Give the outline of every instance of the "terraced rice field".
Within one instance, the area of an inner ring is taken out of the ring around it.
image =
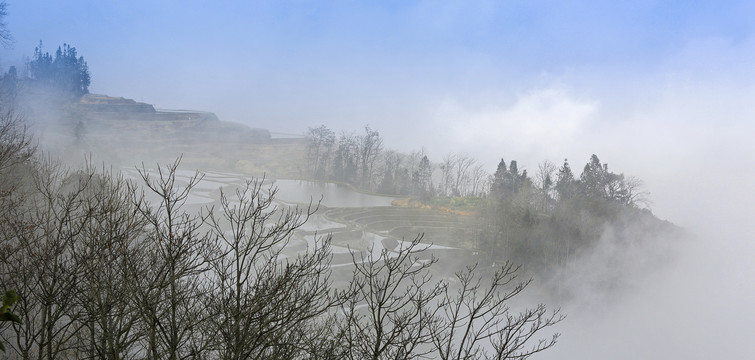
[[[346,224],[353,231],[366,231],[397,240],[414,238],[420,234],[424,234],[423,242],[462,248],[473,248],[477,234],[477,223],[472,217],[449,213],[445,211],[391,206],[390,207],[350,208],[338,208],[328,209],[323,212],[323,216],[334,222]]]
[[[335,267],[349,266],[354,259],[358,260],[371,253],[378,256],[384,251],[392,252],[405,241],[409,241],[423,233],[422,242],[426,244],[425,256],[434,256],[440,258],[468,259],[475,257],[473,250],[477,236],[477,224],[473,217],[437,210],[392,206],[352,206],[363,204],[390,204],[392,198],[358,193],[350,188],[327,186],[328,195],[331,199],[324,198],[319,210],[296,232],[285,250],[287,256],[295,256],[316,246],[315,238],[327,235],[331,236],[333,259],[331,265]],[[248,176],[236,173],[220,172],[204,172],[185,204],[187,210],[198,210],[219,204],[221,188],[226,194],[233,194],[236,189],[244,184]],[[307,204],[311,198],[319,199],[317,183],[302,181],[285,180],[286,186],[276,196],[279,209]],[[177,184],[184,187],[193,176],[195,171],[177,171]],[[123,169],[127,177],[138,178],[136,171],[132,169]],[[343,202],[343,199],[352,199],[352,202]],[[158,175],[152,170],[150,177]],[[275,185],[275,181],[269,180],[270,185]],[[335,204],[342,206],[327,206]]]

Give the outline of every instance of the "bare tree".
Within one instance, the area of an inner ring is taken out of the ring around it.
[[[357,177],[357,166],[359,160],[358,137],[352,134],[342,133],[339,138],[333,161],[333,178],[338,181],[343,181],[352,183],[356,183]]]
[[[316,178],[320,179],[326,177],[327,171],[332,149],[336,140],[335,133],[330,129],[323,125],[316,128],[309,128],[306,137],[309,143],[308,152],[308,159],[311,173]]]
[[[44,162],[34,174],[33,181],[34,192],[19,206],[4,215],[2,227],[5,255],[1,264],[4,285],[16,289],[20,297],[17,309],[24,323],[14,325],[16,336],[11,342],[12,353],[21,358],[53,359],[75,351],[76,337],[81,329],[81,325],[76,315],[76,293],[80,280],[79,272],[74,259],[74,248],[93,212],[86,206],[85,193],[92,176],[80,173],[70,174],[49,162]]]
[[[139,214],[140,202],[132,202],[135,191],[135,185],[125,180],[122,175],[87,167],[84,173],[92,178],[85,191],[85,207],[93,213],[86,223],[73,253],[80,279],[78,285],[76,301],[77,307],[76,314],[85,330],[78,333],[79,356],[100,359],[129,359],[138,354],[138,343],[141,334],[138,330],[140,318],[136,301],[131,295],[134,281],[142,275],[131,273],[134,263],[138,263],[146,254],[144,250],[145,220]]]
[[[444,195],[449,196],[464,196],[475,195],[477,189],[481,184],[484,177],[484,171],[482,167],[475,169],[476,161],[475,159],[465,154],[458,154],[450,153],[444,157],[440,167],[442,175],[441,182],[441,188]]]
[[[32,138],[28,133],[23,117],[19,116],[11,102],[5,101],[0,101],[0,172],[4,172],[15,165],[26,163],[31,159],[36,149],[32,142]]]
[[[452,165],[452,176],[453,182],[452,191],[454,196],[467,196],[469,192],[468,185],[471,179],[470,173],[469,172],[471,167],[475,164],[476,160],[473,158],[465,154],[457,154],[452,156],[453,160]]]
[[[418,236],[413,241],[400,244],[398,253],[391,253],[384,249],[378,254],[368,251],[360,257],[354,256],[355,273],[353,282],[354,296],[341,308],[344,319],[341,324],[345,345],[348,349],[347,358],[352,359],[411,359],[431,354],[432,330],[436,321],[434,301],[444,291],[441,283],[432,284],[428,268],[436,262],[435,258],[423,259],[418,255],[426,245],[420,243],[422,236]]]
[[[483,196],[489,187],[488,182],[489,175],[482,164],[476,164],[472,170],[470,176],[470,191],[469,195],[476,196]]]
[[[140,196],[136,198],[140,214],[148,224],[144,247],[147,252],[142,260],[131,264],[131,274],[140,277],[133,280],[132,296],[139,305],[146,338],[147,359],[176,359],[190,357],[200,357],[207,345],[198,329],[208,316],[202,301],[206,278],[204,274],[209,268],[207,257],[212,247],[209,234],[201,230],[203,216],[187,213],[183,209],[192,189],[202,177],[196,172],[183,187],[177,180],[177,171],[181,158],[172,164],[157,168],[157,175],[153,175],[143,167],[138,170],[147,189],[158,199],[156,203],[142,202]]]
[[[379,154],[382,149],[382,138],[380,138],[378,131],[371,129],[368,124],[365,128],[365,134],[358,138],[358,152],[360,165],[361,181],[361,186],[367,189],[372,189],[372,183],[374,166]]]
[[[517,281],[518,268],[507,262],[490,273],[478,273],[476,266],[470,266],[446,281],[435,281],[430,276],[430,269],[438,260],[426,253],[428,245],[420,242],[422,235],[409,242],[403,242],[394,253],[384,249],[379,253],[369,251],[361,256],[353,255],[355,270],[352,286],[353,296],[340,309],[339,332],[333,337],[347,349],[340,356],[351,359],[404,359],[427,358],[452,359],[521,359],[554,346],[560,334],[543,339],[536,338],[547,328],[553,326],[564,318],[557,310],[548,312],[543,304],[524,309],[518,313],[512,313],[509,302],[524,291],[532,280]]]
[[[441,173],[440,194],[446,196],[450,195],[449,189],[452,189],[453,179],[453,168],[455,161],[455,154],[447,154],[443,159],[439,166]]]
[[[651,206],[651,202],[649,198],[650,193],[642,189],[644,184],[642,180],[633,176],[629,176],[624,179],[624,187],[626,194],[627,204],[634,206],[643,207],[647,208]]]
[[[212,261],[212,271],[209,275],[213,282],[212,293],[209,297],[209,331],[217,335],[214,346],[219,359],[295,358],[307,352],[300,340],[308,338],[305,329],[332,306],[336,298],[329,295],[329,239],[314,242],[314,247],[296,258],[288,258],[282,253],[296,230],[316,211],[317,207],[279,209],[273,202],[277,189],[263,187],[264,180],[252,180],[237,192],[231,201],[223,191],[220,202],[220,215],[207,218],[218,247]]]
[[[62,171],[49,162],[36,171],[33,194],[4,214],[0,226],[4,242],[0,248],[0,271],[4,284],[17,288],[21,297],[17,310],[25,324],[14,328],[19,333],[1,332],[17,358],[51,359],[64,357],[108,359],[258,359],[344,359],[482,358],[521,359],[554,346],[559,334],[539,340],[540,332],[563,319],[557,311],[548,313],[542,304],[514,314],[508,303],[531,283],[516,281],[517,268],[507,264],[494,273],[479,273],[473,266],[444,281],[432,280],[430,270],[438,260],[428,253],[421,235],[410,241],[402,241],[395,250],[352,252],[354,274],[347,288],[336,291],[331,288],[329,239],[314,238],[304,253],[289,252],[289,241],[319,206],[280,209],[274,202],[277,189],[264,187],[264,179],[249,181],[230,198],[222,190],[219,209],[207,208],[204,215],[183,210],[192,189],[201,179],[197,172],[184,183],[178,176],[179,161],[151,171],[138,169],[147,192],[156,202],[147,202],[142,191],[118,175],[89,168],[73,173]]]
[[[550,339],[540,339],[528,349],[528,341],[542,330],[559,322],[564,318],[557,310],[547,313],[543,304],[527,309],[518,314],[510,314],[509,301],[523,291],[530,284],[531,280],[517,282],[517,268],[510,263],[506,263],[492,274],[489,281],[483,281],[488,274],[475,274],[476,266],[471,266],[455,274],[455,280],[459,283],[454,287],[449,286],[444,289],[443,298],[439,306],[441,322],[436,323],[437,328],[433,332],[433,343],[437,349],[437,359],[524,359],[535,353],[545,350],[556,344],[559,334],[552,335]]]
[[[0,245],[5,251],[0,254],[7,256],[11,255],[7,252],[11,249],[15,231],[12,227],[4,228],[5,226],[14,224],[18,221],[22,221],[19,217],[23,211],[20,207],[27,206],[26,201],[27,195],[34,192],[34,182],[29,180],[33,177],[38,165],[34,157],[37,148],[32,144],[32,138],[29,134],[23,120],[13,108],[13,101],[0,93],[0,216],[1,222],[0,227],[8,231],[7,236]]]

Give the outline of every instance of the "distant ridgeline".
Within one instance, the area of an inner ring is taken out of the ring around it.
[[[84,121],[87,127],[97,127],[102,126],[122,128],[131,121],[148,122],[142,123],[138,126],[147,126],[151,123],[164,129],[183,130],[187,131],[200,130],[205,135],[217,132],[226,134],[232,132],[243,140],[256,142],[269,140],[271,136],[268,130],[252,128],[239,124],[220,121],[214,113],[197,111],[181,110],[156,110],[153,105],[132,100],[121,97],[112,97],[100,94],[84,94],[78,102],[67,104],[66,110],[69,114],[69,118],[76,121]]]
[[[73,107],[77,109],[93,112],[107,112],[130,113],[155,113],[156,111],[152,105],[144,103],[137,102],[131,99],[127,99],[122,97],[112,97],[100,94],[84,94],[77,103],[72,104]]]
[[[193,122],[218,121],[217,117],[214,113],[208,112],[189,111],[179,110],[163,110],[157,111],[153,105],[139,102],[121,97],[112,97],[100,94],[87,94],[82,96],[78,102],[70,104],[70,110],[103,119],[124,120],[167,121],[189,121]]]

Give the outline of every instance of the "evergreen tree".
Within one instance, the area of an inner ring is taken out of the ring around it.
[[[590,159],[590,161],[586,164],[580,177],[583,192],[585,196],[596,198],[607,198],[606,187],[609,180],[609,174],[607,168],[607,164],[602,164],[597,156],[593,154]]]
[[[82,56],[78,56],[76,48],[66,44],[58,48],[54,58],[48,53],[43,51],[43,45],[40,40],[39,46],[35,48],[34,57],[28,64],[30,73],[29,75],[34,84],[41,87],[48,87],[71,99],[76,99],[88,93],[88,87],[91,80],[87,64]]]
[[[413,193],[422,197],[426,197],[428,190],[433,188],[430,185],[430,181],[432,173],[432,168],[428,158],[425,154],[420,161],[417,169],[413,175]]]
[[[518,165],[516,160],[512,160],[510,163],[509,168],[509,173],[513,176],[517,176],[518,174]]]
[[[575,181],[574,176],[567,159],[565,159],[564,163],[558,172],[556,185],[555,187],[558,194],[560,200],[563,201],[570,199],[575,195],[574,193]]]
[[[507,178],[506,191],[509,195],[514,196],[518,191],[519,187],[521,183],[521,177],[518,170],[518,165],[516,160],[512,160],[509,165],[509,170]],[[526,176],[526,172],[524,175]]]
[[[8,70],[2,77],[0,80],[0,96],[2,96],[3,102],[6,103],[11,102],[16,97],[18,88],[18,83],[19,81],[16,67],[11,65]]]
[[[506,177],[508,172],[505,160],[502,158],[498,165],[493,177],[493,181],[491,187],[491,193],[499,197],[503,196],[504,188],[506,181]]]

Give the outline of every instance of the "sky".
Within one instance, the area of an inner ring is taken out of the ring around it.
[[[387,147],[409,152],[424,147],[436,162],[450,152],[471,154],[493,171],[500,158],[519,160],[520,167],[535,172],[538,162],[548,160],[560,165],[566,157],[579,170],[594,152],[612,170],[641,178],[651,195],[653,213],[700,233],[705,240],[690,248],[680,264],[657,276],[664,281],[649,284],[617,306],[621,316],[588,327],[589,319],[579,321],[579,336],[600,338],[612,328],[616,334],[595,348],[565,337],[562,348],[586,358],[722,358],[755,353],[752,344],[755,292],[753,264],[755,229],[751,220],[755,212],[755,146],[751,139],[755,131],[755,1],[339,1],[68,1],[8,0],[6,23],[15,39],[12,47],[0,50],[0,68],[22,63],[41,39],[47,52],[66,42],[75,47],[88,63],[92,78],[91,91],[150,103],[159,108],[213,111],[223,120],[239,122],[281,133],[301,134],[321,123],[339,132],[360,132],[366,124],[379,131]],[[612,354],[622,344],[657,352]],[[684,302],[702,293],[715,293],[722,301]],[[643,314],[653,318],[624,327]],[[726,341],[730,353],[715,347]],[[667,305],[662,315],[649,311]],[[675,332],[682,323],[689,331]]]

